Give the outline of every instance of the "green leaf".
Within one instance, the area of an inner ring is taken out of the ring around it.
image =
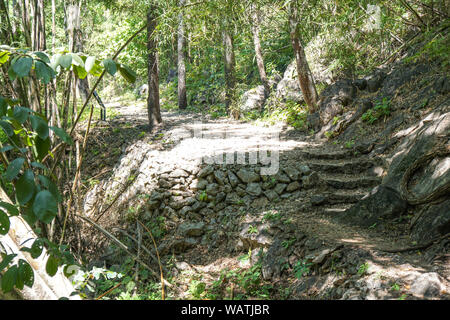
[[[1,52],[0,53],[0,66],[8,61],[10,56],[10,52],[8,51],[3,51]]]
[[[95,65],[96,62],[96,58],[93,56],[88,56],[85,62],[85,70],[88,72],[90,72]]]
[[[73,141],[71,137],[62,129],[58,127],[50,126],[49,128],[54,131],[55,134],[62,140],[69,145],[72,145],[73,143]]]
[[[32,162],[31,165],[32,166],[36,168],[42,169],[45,170],[48,168],[42,164],[38,162]]]
[[[43,52],[37,51],[33,53],[37,56],[37,57],[43,61],[48,64],[50,64],[50,60],[47,54]]]
[[[7,214],[1,210],[0,211],[0,235],[6,235],[8,232],[10,228],[10,222],[9,218]]]
[[[69,69],[72,64],[72,56],[68,54],[67,54],[59,57],[58,62],[57,64],[61,65],[63,68],[68,69]]]
[[[32,111],[28,108],[19,106],[15,106],[13,110],[13,116],[15,120],[22,124],[26,121],[29,115]]]
[[[0,147],[0,152],[6,152],[14,149],[14,147],[10,145],[7,145],[5,146],[1,148]]]
[[[8,269],[2,277],[1,280],[1,287],[2,291],[6,293],[12,290],[16,282],[18,271],[16,264]]]
[[[0,116],[2,116],[6,115],[7,111],[7,107],[8,107],[6,100],[4,97],[0,96]]]
[[[137,77],[136,73],[127,66],[122,64],[121,64],[119,68],[119,71],[120,73],[128,82],[133,83],[136,81],[136,77]]]
[[[4,175],[5,179],[9,180],[7,181],[12,181],[19,173],[22,167],[25,160],[24,158],[16,158],[15,160],[11,161]]]
[[[35,138],[35,146],[37,154],[37,158],[40,162],[49,152],[51,143],[49,138],[48,138],[44,140],[38,136],[36,137]]]
[[[102,62],[106,70],[110,75],[114,76],[117,71],[117,66],[115,61],[111,59],[106,59],[102,61]]]
[[[40,221],[48,224],[53,220],[56,215],[57,211],[57,202],[54,196],[47,190],[42,190],[37,194],[33,204],[33,211]]]
[[[42,253],[43,249],[43,243],[40,239],[36,239],[31,247],[31,251],[30,253],[33,259],[35,259],[39,257]]]
[[[70,54],[72,58],[72,64],[76,66],[78,66],[84,68],[84,64],[82,58],[81,60],[80,56],[75,53],[70,53]]]
[[[35,69],[36,75],[38,79],[41,79],[44,84],[47,84],[54,78],[55,74],[52,68],[40,61],[36,61],[35,64]]]
[[[29,264],[25,260],[21,259],[19,261],[18,275],[16,283],[16,287],[20,288],[18,289],[23,289],[23,285],[25,285],[31,288],[34,282],[34,274],[33,270]],[[17,286],[20,282],[21,287]]]
[[[62,198],[59,192],[58,188],[54,182],[47,177],[42,175],[38,175],[38,177],[44,187],[54,196],[58,203],[62,201]]]
[[[46,266],[46,271],[48,275],[53,276],[57,273],[59,262],[58,258],[54,257],[55,256],[50,255],[47,261]]]
[[[8,266],[17,255],[18,254],[12,254],[6,255],[2,254],[2,261],[0,263],[0,272]]]
[[[85,79],[88,74],[84,68],[84,67],[74,65],[73,70],[76,76],[80,79]]]
[[[0,207],[6,209],[11,216],[15,216],[19,215],[19,211],[15,206],[11,204],[6,202],[0,201]]]
[[[12,66],[12,68],[15,73],[18,77],[24,77],[28,75],[30,71],[32,66],[33,60],[31,57],[22,57],[18,58]]]
[[[15,134],[13,128],[10,123],[6,122],[7,121],[0,120],[0,126],[6,134],[10,137]]]
[[[29,201],[30,201],[34,194],[36,189],[33,172],[30,170],[26,170],[24,174],[20,177],[16,183],[15,188],[16,186],[16,193],[17,199],[20,205],[24,205]]]
[[[34,130],[42,140],[44,140],[48,137],[49,133],[49,130],[47,122],[40,117],[39,116],[31,115],[30,118],[31,125]]]

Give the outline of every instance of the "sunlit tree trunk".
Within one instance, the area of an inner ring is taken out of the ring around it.
[[[180,9],[178,25],[178,37],[177,48],[178,56],[177,54],[178,60],[177,58],[178,64],[178,105],[180,109],[184,109],[187,107],[186,86],[186,69],[185,65],[186,55],[186,42],[184,20],[182,8],[185,4],[185,0],[179,0],[179,5]]]
[[[298,76],[300,87],[303,94],[304,99],[309,108],[309,113],[313,113],[317,110],[317,105],[318,97],[312,74],[309,67],[301,40],[298,30],[298,18],[299,20],[297,2],[296,0],[291,0],[290,7],[289,21],[290,27],[290,36],[295,56]]]
[[[259,8],[257,8],[255,4],[252,4],[250,9],[251,11],[251,19],[253,39],[255,51],[256,59],[258,70],[262,84],[263,84],[266,98],[267,98],[270,92],[270,89],[265,69],[263,56],[261,47],[260,36],[260,13]]]
[[[223,36],[224,58],[224,71],[226,87],[225,100],[225,105],[228,114],[229,112],[229,108],[233,100],[236,81],[235,76],[235,58],[234,51],[233,36],[227,25],[223,31]]]
[[[162,122],[160,111],[159,86],[159,73],[158,62],[157,45],[154,35],[157,26],[156,15],[156,6],[152,3],[147,13],[147,39],[148,59],[147,63],[148,75],[148,97],[147,101],[148,115],[150,131],[152,130],[154,126]]]

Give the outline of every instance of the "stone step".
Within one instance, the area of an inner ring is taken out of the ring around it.
[[[302,151],[301,154],[304,158],[309,159],[330,160],[334,160],[351,158],[355,156],[355,152],[352,150],[345,149],[347,150],[339,150],[331,152],[324,153],[323,150],[319,150],[315,151],[312,150],[308,151]]]
[[[379,170],[368,170],[374,168],[377,164],[374,160],[368,159],[360,158],[349,161],[345,161],[315,160],[310,160],[305,163],[314,171],[320,172],[335,173],[356,174],[361,173],[366,171],[370,171],[369,174],[376,175]]]
[[[358,202],[362,198],[369,193],[369,191],[357,190],[342,190],[337,192],[329,193],[318,194],[311,197],[311,204],[317,206],[335,204],[350,204]]]
[[[322,181],[328,186],[337,189],[352,189],[371,188],[381,184],[382,178],[377,176],[359,176],[355,175],[353,176],[338,174],[330,175],[332,174],[319,174]]]

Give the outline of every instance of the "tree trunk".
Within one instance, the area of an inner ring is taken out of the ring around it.
[[[185,65],[186,55],[186,45],[185,30],[183,13],[182,8],[185,4],[185,0],[179,0],[180,13],[179,13],[178,36],[177,48],[178,56],[177,54],[178,60],[178,103],[179,109],[184,109],[187,107],[186,86],[186,69]]]
[[[226,87],[225,100],[225,104],[228,115],[229,113],[229,108],[233,100],[236,81],[235,76],[235,58],[234,51],[233,36],[227,25],[224,29],[223,32],[224,59],[224,71]]]
[[[154,35],[157,26],[156,15],[156,9],[155,5],[151,5],[147,14],[147,38],[148,60],[147,64],[148,72],[148,97],[147,101],[148,115],[150,131],[152,130],[154,126],[162,122],[160,111],[159,86],[159,77],[158,62],[157,45]]]
[[[29,255],[19,250],[23,243],[32,243],[38,237],[21,216],[12,216],[9,218],[11,224],[9,232],[5,236],[0,235],[0,245],[13,251],[17,256],[14,261],[15,262],[19,259],[26,260],[33,269],[34,275],[34,283],[31,289],[26,286],[20,291],[16,289],[11,293],[7,295],[3,295],[0,288],[0,299],[11,299],[40,300],[56,300],[62,297],[68,298],[72,300],[81,300],[79,295],[69,296],[74,290],[73,284],[64,276],[61,267],[53,277],[49,276],[46,271],[46,261],[49,254],[44,246],[42,253],[38,258],[34,259]],[[7,203],[12,204],[7,194],[0,187],[0,200]],[[0,263],[2,259],[0,256]]]
[[[257,65],[261,81],[264,87],[265,97],[269,97],[270,89],[265,69],[260,40],[260,13],[259,8],[257,8],[255,4],[252,4],[250,10],[251,10],[252,30]]]
[[[309,113],[313,113],[317,110],[317,105],[318,97],[313,77],[308,64],[298,31],[298,14],[297,1],[292,0],[290,4],[290,13],[289,17],[290,31],[290,36],[296,60],[297,70],[300,87],[304,97],[305,101],[309,108]]]

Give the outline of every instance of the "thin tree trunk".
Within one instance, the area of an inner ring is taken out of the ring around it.
[[[290,31],[290,36],[296,60],[297,70],[300,87],[304,97],[305,101],[309,108],[309,112],[313,113],[316,111],[317,107],[318,96],[312,75],[306,57],[301,41],[298,31],[298,14],[297,1],[292,0],[290,4],[290,13],[289,17]]]
[[[260,38],[259,33],[260,35],[260,13],[259,8],[257,8],[255,4],[252,4],[251,9],[250,7],[251,12],[252,22],[252,31],[256,57],[257,65],[261,81],[264,87],[265,95],[266,99],[268,97],[270,92],[270,88],[265,69],[261,46]]]
[[[229,113],[229,109],[234,97],[234,93],[236,81],[235,76],[235,58],[234,51],[233,36],[229,29],[228,25],[224,28],[223,33],[224,59],[224,71],[226,87],[225,100],[225,104],[228,115]]]
[[[180,13],[179,13],[178,36],[177,50],[178,54],[178,105],[180,109],[184,109],[187,107],[186,86],[186,69],[185,65],[186,55],[186,43],[185,32],[184,19],[183,15],[182,8],[185,4],[185,0],[179,0]]]
[[[154,35],[157,26],[156,15],[156,9],[155,5],[151,5],[147,14],[147,38],[148,60],[147,64],[148,72],[148,97],[147,104],[150,132],[154,126],[162,122],[160,111],[159,90],[159,76],[158,63],[157,44]]]

